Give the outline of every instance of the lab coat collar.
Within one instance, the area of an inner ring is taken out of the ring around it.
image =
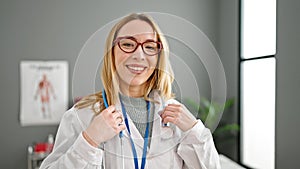
[[[148,155],[151,156],[155,156],[161,153],[175,145],[176,145],[176,141],[172,138],[176,138],[174,136],[174,126],[171,124],[167,126],[164,126],[162,123],[162,119],[160,115],[165,107],[171,100],[167,100],[166,102],[163,98],[158,95],[157,94],[154,98],[160,102],[155,104],[155,110],[153,126],[153,130],[152,134],[150,150]]]

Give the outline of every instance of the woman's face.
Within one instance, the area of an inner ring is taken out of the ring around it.
[[[143,86],[147,80],[155,70],[158,59],[158,54],[151,56],[144,53],[141,45],[139,45],[135,51],[131,53],[127,53],[121,50],[117,43],[114,47],[115,64],[120,83],[120,85],[125,85],[129,87],[136,86]],[[157,41],[157,37],[152,28],[147,22],[139,20],[133,20],[124,25],[118,32],[117,38],[128,36],[140,43],[150,40]],[[125,41],[123,45],[125,48],[130,47],[131,44]],[[144,45],[144,49],[152,46]]]

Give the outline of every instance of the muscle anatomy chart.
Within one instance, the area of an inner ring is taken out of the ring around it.
[[[67,110],[68,106],[68,63],[65,61],[22,61],[20,65],[21,77],[21,100],[20,117],[21,125],[25,126],[30,125],[37,125],[58,124],[63,113]]]

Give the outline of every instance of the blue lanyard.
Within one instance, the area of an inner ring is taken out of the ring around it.
[[[132,151],[134,158],[135,169],[139,169],[138,160],[136,149],[133,140],[131,136],[131,133],[128,120],[127,115],[125,108],[121,99],[120,98],[120,102],[122,107],[122,111],[124,118],[125,124],[128,131],[131,145],[132,149]],[[149,125],[150,109],[150,104],[148,100],[147,103],[147,117],[148,115],[146,129],[144,139],[144,144],[142,158],[141,169],[143,169],[145,168],[146,160],[147,147],[149,139],[149,129],[150,123]]]
[[[102,91],[102,96],[105,107],[106,108],[110,107],[109,106],[107,100],[106,93],[104,89]],[[123,137],[123,133],[124,132],[120,131],[119,136],[121,139]]]

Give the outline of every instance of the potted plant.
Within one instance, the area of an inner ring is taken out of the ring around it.
[[[191,112],[196,112],[196,118],[201,120],[205,125],[207,128],[211,129],[212,133],[213,136],[216,142],[217,146],[223,143],[231,140],[234,139],[239,130],[239,125],[235,123],[229,123],[227,119],[222,118],[223,112],[226,113],[231,113],[227,111],[234,105],[234,99],[230,99],[226,100],[224,104],[209,101],[207,98],[203,97],[200,99],[200,103],[197,103],[191,99],[184,99],[184,101],[183,101],[187,107]]]

